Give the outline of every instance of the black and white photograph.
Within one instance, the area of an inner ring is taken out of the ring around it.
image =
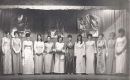
[[[0,0],[0,80],[130,80],[130,19],[130,0]]]

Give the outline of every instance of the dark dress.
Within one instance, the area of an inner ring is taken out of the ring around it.
[[[74,44],[71,42],[67,42],[66,46],[66,50],[65,61],[65,69],[66,73],[74,73],[74,69],[75,71],[74,67],[75,69],[74,64]]]

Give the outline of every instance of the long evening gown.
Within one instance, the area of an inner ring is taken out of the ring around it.
[[[65,61],[65,69],[66,73],[74,73],[74,43],[70,42],[67,42],[66,47]]]
[[[10,45],[11,45],[10,39],[6,37],[3,37],[2,40],[2,51],[4,55],[3,58],[3,74],[12,74],[12,58]]]
[[[102,74],[104,74],[106,71],[106,59],[107,49],[106,40],[102,39],[104,40],[98,40],[97,43],[97,73]]]
[[[12,49],[13,61],[13,73],[16,74],[21,73],[20,68],[21,70],[21,40],[18,38],[12,38],[12,45],[13,51]]]
[[[34,62],[35,74],[42,74],[43,70],[43,58],[44,46],[44,42],[42,41],[35,41],[34,44],[34,52],[35,50]]]
[[[127,41],[125,36],[123,37],[121,37],[117,38],[116,43],[115,49],[116,55],[116,73],[125,73],[126,71],[126,53],[127,51],[125,47],[126,47]],[[122,53],[120,54],[118,56],[118,53]],[[123,50],[123,51],[122,52],[122,50]]]
[[[64,66],[65,62],[64,58],[65,56],[63,51],[64,49],[64,43],[62,43],[56,42],[55,47],[56,50],[55,57],[54,69],[54,73],[64,73]]]
[[[111,40],[113,39],[109,40],[108,41],[108,55],[106,61],[106,70],[107,74],[112,74],[114,71],[114,65],[115,59],[114,61],[115,53],[115,40]]]
[[[33,56],[34,58],[33,51],[33,45],[32,41],[24,41],[23,44],[23,54],[22,52],[23,60],[23,74],[34,74],[34,61]]]
[[[81,73],[79,74],[84,73],[85,73],[85,60],[83,56],[85,55],[85,43],[83,41],[82,43],[78,42],[78,44],[76,41],[74,49],[74,54],[76,57],[76,73]]]
[[[86,73],[89,74],[94,74],[95,72],[94,68],[95,70],[95,62],[93,61],[95,61],[94,57],[95,57],[96,50],[96,46],[95,41],[87,41],[86,44],[86,59],[87,57],[86,62]]]
[[[48,42],[46,43],[45,44],[45,57],[44,58],[45,66],[44,70],[45,68],[45,73],[51,73],[53,70],[53,51],[54,43],[52,42]]]

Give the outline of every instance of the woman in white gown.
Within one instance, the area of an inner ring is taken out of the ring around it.
[[[104,40],[104,35],[103,34],[99,35],[99,37],[97,43],[97,67],[96,65],[97,69],[97,73],[100,74],[104,74],[106,71],[106,62],[107,52],[108,54],[107,49],[107,44],[105,38]]]
[[[20,63],[22,63],[20,61],[21,57],[20,59],[21,55],[20,57],[21,53],[21,39],[17,36],[19,36],[18,31],[16,31],[15,30],[14,35],[16,37],[12,38],[12,47],[13,51],[12,49],[13,61],[13,73],[15,74],[19,74],[20,72],[20,65],[21,67]]]
[[[126,51],[127,40],[125,34],[125,30],[123,29],[119,29],[119,36],[116,41],[115,49],[116,61],[116,73],[126,73],[126,57],[127,53],[126,55],[127,49]]]
[[[47,42],[45,44],[45,57],[44,58],[45,66],[44,70],[45,68],[45,73],[52,73],[53,67],[53,52],[54,44],[55,43],[51,42],[51,36],[47,36]]]
[[[65,49],[65,44],[63,42],[63,37],[60,36],[59,35],[57,40],[59,41],[55,43],[55,52],[56,50],[55,54],[55,58],[54,69],[54,73],[64,73],[64,67],[65,59],[64,61],[65,56],[65,52],[64,47]]]
[[[86,46],[86,74],[94,74],[95,72],[95,61],[94,63],[95,58],[93,57],[95,57],[96,49],[96,45],[94,40],[92,40],[92,34],[88,34],[87,36],[88,40],[85,44]]]
[[[39,33],[37,36],[37,41],[34,42],[34,53],[35,51],[34,60],[34,64],[35,72],[34,70],[35,74],[42,74],[43,70],[43,58],[44,46],[44,42],[42,41],[42,37]]]
[[[10,44],[11,46],[10,36],[8,32],[5,37],[2,38],[2,45],[3,59],[3,74],[12,74],[12,58]]]
[[[23,48],[22,52],[23,51],[22,55],[23,59],[23,74],[34,74],[34,61],[33,48],[33,43],[30,39],[30,33],[26,33],[26,39],[27,40],[23,41],[23,46],[22,50]]]
[[[85,44],[83,40],[82,41],[82,37],[83,36],[79,35],[77,37],[77,42],[75,42],[74,51],[74,55],[76,58],[76,73],[80,74],[85,73],[85,58],[84,60],[85,54]]]
[[[111,34],[110,32],[110,37],[108,41],[108,55],[106,61],[106,70],[107,74],[112,74],[114,72],[115,66],[115,58],[114,60],[115,56],[115,41],[116,43],[115,37],[115,33],[113,31]]]

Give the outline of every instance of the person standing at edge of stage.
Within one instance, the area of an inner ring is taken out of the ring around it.
[[[44,67],[43,63],[44,65],[43,61],[43,57],[44,47],[44,42],[43,42],[41,34],[37,34],[37,39],[34,43],[34,53],[35,51],[34,55],[35,53],[34,58],[34,66],[35,70],[34,68],[35,72],[34,70],[35,74],[42,74],[43,70],[43,65]]]
[[[3,59],[3,74],[12,74],[12,59],[11,48],[10,49],[11,45],[10,35],[8,31],[6,34],[7,35],[3,37],[2,40],[2,45]]]
[[[74,51],[74,55],[76,58],[76,73],[79,74],[85,73],[85,58],[84,60],[85,52],[85,44],[83,40],[82,41],[82,37],[83,36],[79,35],[77,37],[77,42],[75,42]]]
[[[34,60],[33,47],[33,43],[30,39],[30,33],[26,33],[26,39],[27,40],[23,41],[23,45],[22,49],[23,53],[22,52],[23,62],[23,74],[34,74]]]
[[[12,38],[12,48],[13,62],[13,74],[18,75],[16,74],[20,74],[20,65],[21,67],[20,62],[21,55],[20,57],[21,53],[21,39],[19,38],[19,34],[17,30],[16,32],[15,30],[14,35],[16,37]]]
[[[66,48],[65,61],[65,73],[69,74],[73,74],[74,72],[74,43],[72,41],[72,35],[68,35],[68,42],[66,44]]]
[[[95,53],[97,53],[96,48],[96,44],[94,40],[93,39],[92,34],[88,34],[87,37],[88,40],[87,41],[85,44],[86,48],[86,74],[95,74]]]
[[[116,72],[114,73],[121,74],[125,74],[126,72],[126,62],[127,48],[126,50],[127,46],[127,40],[125,34],[125,30],[121,28],[122,29],[119,29],[118,33],[119,31],[119,36],[116,40],[115,50],[116,62]]]

